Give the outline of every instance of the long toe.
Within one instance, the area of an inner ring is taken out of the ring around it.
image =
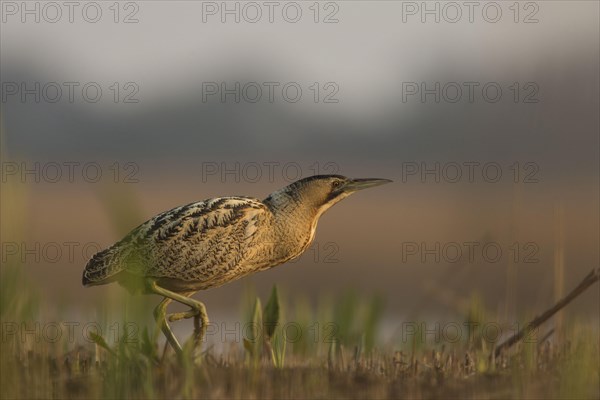
[[[190,310],[190,311],[169,314],[167,317],[170,323],[171,322],[178,321],[182,319],[188,319],[194,317],[198,315],[198,312],[194,310]]]

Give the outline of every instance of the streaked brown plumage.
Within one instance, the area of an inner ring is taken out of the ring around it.
[[[203,336],[208,320],[203,304],[188,297],[197,291],[218,286],[251,273],[274,267],[299,256],[309,247],[313,239],[319,217],[334,204],[358,190],[391,182],[384,179],[351,179],[338,175],[319,175],[297,181],[271,194],[263,201],[247,197],[221,197],[193,203],[164,212],[137,227],[121,241],[93,256],[84,269],[82,282],[85,286],[100,285],[116,281],[134,292],[156,293],[165,297],[155,311],[157,322],[174,348],[181,350],[165,319],[166,306],[173,300],[186,304],[192,308],[189,312],[169,315],[169,321],[194,317],[197,342]]]

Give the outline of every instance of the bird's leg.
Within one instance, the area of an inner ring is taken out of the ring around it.
[[[167,319],[171,322],[174,322],[182,319],[186,319],[198,316],[200,314],[196,310],[192,308],[191,310],[185,312],[181,312],[173,313],[167,315]],[[191,296],[197,292],[193,291],[190,291],[192,292],[182,293],[182,295],[189,298]]]
[[[168,318],[169,322],[173,322],[178,321],[182,319],[187,319],[198,316],[198,312],[194,310],[190,310],[186,312],[182,312],[172,313],[167,315],[167,320]]]
[[[190,298],[185,295],[179,294],[158,286],[154,280],[150,279],[148,281],[149,289],[153,292],[169,298],[173,300],[189,306],[193,310],[183,313],[177,313],[170,316],[175,320],[185,318],[194,317],[194,339],[196,344],[199,344],[204,336],[209,322],[204,304],[196,300]],[[192,293],[194,292],[186,294],[189,295],[194,294]]]
[[[155,318],[156,324],[155,330],[154,333],[154,337],[158,337],[158,332],[162,327],[161,315],[166,317],[166,310],[167,306],[172,300],[167,298],[163,298],[160,303],[156,306],[153,313]]]
[[[157,306],[154,311],[154,315],[157,327],[161,329],[166,338],[168,343],[174,348],[176,352],[181,353],[182,349],[171,329],[166,320],[166,309],[168,305],[172,300],[166,296]],[[156,337],[157,332],[155,332]],[[164,351],[163,354],[164,357]]]
[[[202,327],[208,326],[208,319],[206,316],[206,312],[203,304],[200,303],[201,307],[201,311],[194,309],[184,312],[172,313],[167,315],[167,319],[171,322],[177,321],[182,319],[186,319],[194,317],[194,334],[193,338],[194,342],[194,346],[199,346],[203,336],[206,330],[206,327],[202,332]],[[181,293],[188,298],[197,292],[194,291],[186,293]],[[206,318],[202,319],[202,308],[204,308],[204,315]]]
[[[199,309],[194,308],[188,311],[175,313],[167,314],[167,319],[171,322],[177,321],[183,319],[194,318],[194,334],[192,338],[195,348],[198,348],[206,332],[206,328],[208,325],[208,319],[205,307],[201,302],[198,302],[199,306]],[[192,292],[182,293],[182,295],[188,298],[197,292],[193,291]]]

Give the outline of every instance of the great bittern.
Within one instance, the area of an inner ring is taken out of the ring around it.
[[[164,297],[154,311],[157,327],[161,328],[171,346],[181,354],[182,349],[167,322],[194,317],[194,338],[197,345],[204,335],[208,322],[205,306],[200,302],[189,297],[197,291],[218,286],[249,274],[276,266],[299,256],[311,245],[320,216],[333,205],[356,191],[392,182],[386,179],[351,179],[338,175],[317,175],[297,181],[271,194],[263,201],[247,197],[221,197],[193,203],[161,213],[136,228],[120,241],[93,256],[85,267],[82,281],[84,286],[101,285],[116,281],[132,292],[153,293]],[[166,315],[166,309],[171,300],[190,306],[190,311]]]

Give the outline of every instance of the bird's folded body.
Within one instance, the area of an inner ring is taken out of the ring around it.
[[[221,197],[193,203],[161,213],[135,228],[124,238],[110,247],[94,255],[84,268],[82,282],[86,286],[102,285],[116,281],[133,293],[153,293],[166,297],[155,309],[157,322],[173,347],[181,351],[180,346],[166,322],[166,306],[173,300],[188,305],[191,309],[183,318],[194,318],[196,336],[201,337],[206,329],[208,318],[203,304],[188,297],[197,291],[219,286],[252,273],[274,267],[299,256],[309,247],[315,235],[317,223],[321,215],[332,206],[356,191],[390,182],[384,179],[350,179],[337,175],[320,175],[299,180],[271,194],[263,201],[247,197]]]

